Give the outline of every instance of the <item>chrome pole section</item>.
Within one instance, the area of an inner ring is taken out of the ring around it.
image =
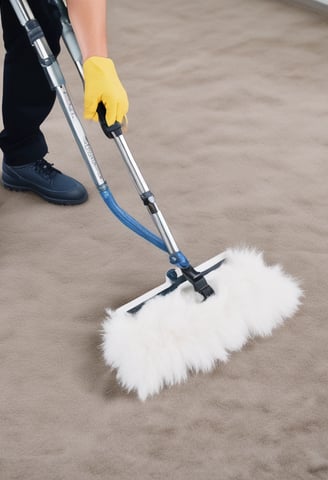
[[[100,191],[106,184],[106,183],[96,159],[94,153],[72,103],[63,83],[56,88],[57,98],[59,101],[63,111],[69,124],[73,135],[83,158],[87,166],[94,183]]]
[[[138,191],[140,195],[144,193],[149,191],[149,188],[141,173],[141,172],[134,159],[125,139],[122,134],[117,135],[114,131],[112,135],[117,146],[134,181]]]
[[[77,115],[69,95],[66,89],[64,76],[45,38],[42,30],[39,24],[35,18],[26,0],[9,0],[19,21],[26,31],[30,42],[36,51],[39,61],[47,76],[51,88],[55,91],[71,129],[82,156],[89,170],[91,176],[98,189],[104,188],[106,184],[96,160],[91,146],[87,138],[81,123]]]
[[[169,228],[163,216],[156,203],[154,195],[150,191],[149,187],[144,179],[122,134],[117,135],[113,130],[112,136],[131,175],[140,196],[146,206],[147,206],[155,225],[161,236],[170,254],[173,254],[179,251],[179,249]]]
[[[80,75],[83,79],[83,66],[82,54],[74,33],[72,26],[70,22],[66,5],[62,0],[53,0],[57,7],[60,13],[60,19],[62,26],[62,36],[66,47],[73,60]]]
[[[18,19],[22,26],[23,26],[34,17],[28,3],[24,0],[18,1],[14,0],[10,0],[11,5],[15,12]]]

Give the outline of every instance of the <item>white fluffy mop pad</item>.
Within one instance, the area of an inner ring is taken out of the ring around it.
[[[206,279],[216,293],[202,303],[188,281],[166,296],[158,296],[149,300],[138,312],[131,314],[124,311],[107,311],[108,315],[103,325],[103,353],[106,364],[116,369],[118,382],[129,391],[136,391],[141,400],[158,393],[164,386],[168,386],[185,381],[189,372],[207,372],[214,368],[218,361],[227,361],[230,352],[240,350],[249,338],[257,335],[264,336],[271,334],[272,330],[295,313],[300,303],[301,290],[297,282],[283,271],[279,265],[267,266],[264,262],[262,253],[247,249],[231,249],[218,256],[216,260],[226,259],[220,268],[206,275]],[[215,258],[210,261],[215,264]]]

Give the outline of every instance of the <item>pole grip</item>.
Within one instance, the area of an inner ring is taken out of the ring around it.
[[[106,121],[106,109],[105,105],[101,102],[98,104],[97,111],[99,119],[99,122],[103,131],[108,138],[114,138],[113,134],[114,132],[116,137],[122,134],[122,130],[121,125],[117,120],[113,125],[109,126]]]

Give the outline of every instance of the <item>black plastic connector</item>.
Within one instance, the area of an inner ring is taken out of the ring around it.
[[[155,203],[154,202],[154,196],[152,192],[150,191],[149,191],[141,194],[140,197],[143,202],[143,203],[149,210],[151,214],[155,214],[159,211],[158,210]]]
[[[37,40],[38,40],[44,37],[44,35],[40,25],[37,20],[33,19],[29,20],[28,20],[24,26],[26,30],[29,40],[32,46]]]
[[[195,291],[201,294],[205,300],[209,297],[215,293],[211,286],[208,284],[203,274],[199,272],[198,272],[191,266],[189,266],[189,267],[181,269],[182,272],[185,277],[193,286]]]
[[[113,133],[117,136],[122,134],[122,130],[121,125],[120,123],[116,121],[113,125],[109,126],[106,121],[106,110],[105,105],[101,102],[100,102],[97,108],[97,112],[99,117],[99,121],[102,129],[105,134],[108,138],[114,138]]]

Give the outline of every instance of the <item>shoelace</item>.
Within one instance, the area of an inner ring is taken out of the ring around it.
[[[60,173],[60,171],[53,167],[53,164],[51,164],[44,159],[39,159],[41,160],[37,160],[34,164],[34,167],[35,171],[45,177],[52,178],[58,173]]]

